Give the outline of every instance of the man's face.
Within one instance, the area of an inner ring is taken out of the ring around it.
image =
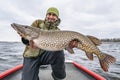
[[[58,21],[58,17],[53,13],[48,13],[46,16],[46,20],[49,22],[54,23],[57,19]]]

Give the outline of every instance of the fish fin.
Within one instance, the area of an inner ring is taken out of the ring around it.
[[[79,39],[74,39],[70,41],[69,46],[71,48],[77,47],[79,41],[77,40]]]
[[[101,40],[93,36],[87,35],[88,38],[97,46],[98,46],[102,43]]]
[[[87,56],[89,60],[93,60],[93,53],[87,53],[86,51],[86,56]]]
[[[67,50],[69,53],[74,54],[74,52],[72,48],[68,47],[64,49]]]
[[[102,56],[98,57],[100,62],[101,67],[106,73],[108,71],[109,65],[110,64],[115,62],[116,60],[117,59],[112,56],[105,53],[103,53]]]

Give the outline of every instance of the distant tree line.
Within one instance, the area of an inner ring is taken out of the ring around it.
[[[120,42],[120,38],[114,38],[110,39],[106,38],[107,39],[101,39],[101,41],[106,42]]]

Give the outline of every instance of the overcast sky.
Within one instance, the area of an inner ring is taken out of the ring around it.
[[[85,35],[91,35],[95,36],[99,38],[120,38],[120,0],[0,0],[0,41],[20,41],[20,36],[14,31],[10,25],[12,23],[16,23],[28,25],[31,25],[34,20],[39,19],[44,19],[45,17],[46,12],[49,7],[56,7],[59,9],[60,15],[61,20],[60,29],[65,30],[70,30],[79,32]]]

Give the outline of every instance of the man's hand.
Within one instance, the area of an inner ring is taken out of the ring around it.
[[[39,48],[35,46],[33,40],[30,40],[29,42],[29,46],[34,49],[35,49]]]
[[[73,40],[73,41],[70,42],[69,47],[72,48],[77,47],[78,43],[78,42]]]

